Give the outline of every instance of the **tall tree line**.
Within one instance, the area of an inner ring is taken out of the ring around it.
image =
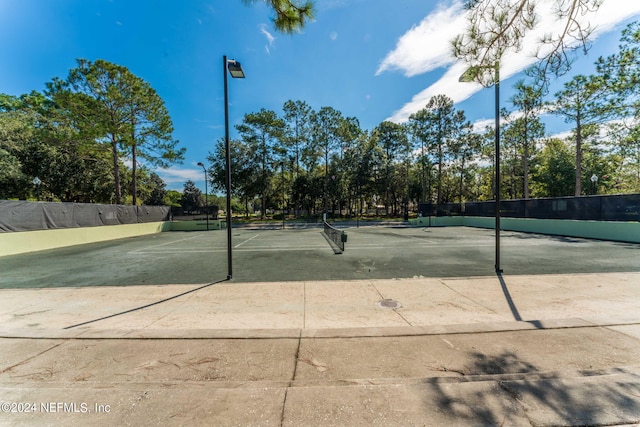
[[[456,109],[451,99],[444,94],[435,96],[404,124],[384,122],[369,131],[361,129],[357,119],[326,106],[316,110],[303,101],[286,101],[280,113],[268,110],[247,114],[238,128],[240,138],[231,142],[234,195],[242,199],[247,214],[258,200],[255,210],[263,214],[269,209],[316,214],[327,213],[352,213],[363,206],[384,208],[384,214],[399,215],[409,206],[424,202],[439,204],[472,200],[490,200],[494,198],[494,131],[492,127],[474,130],[462,111]],[[503,172],[501,178],[502,198],[546,197],[631,192],[640,192],[640,86],[640,31],[637,23],[628,26],[623,33],[619,53],[597,61],[598,72],[590,76],[576,75],[551,97],[534,79],[517,81],[514,85],[508,107],[502,110],[501,135]],[[563,139],[548,137],[542,118],[543,114],[557,114],[570,124],[574,131]],[[224,144],[221,140],[210,157],[212,185],[220,191],[224,188]],[[599,177],[596,186],[591,179],[593,175]]]
[[[443,203],[470,200],[489,200],[495,197],[493,138],[494,129],[472,129],[463,112],[456,109],[446,94],[435,96],[405,124],[383,122],[370,131],[361,128],[358,121],[327,105],[316,110],[303,101],[287,101],[280,113],[264,109],[246,115],[238,130],[239,138],[231,143],[233,192],[247,209],[263,212],[285,208],[296,212],[352,212],[360,206],[382,207],[385,213],[399,214],[419,202]],[[123,67],[103,61],[80,60],[65,79],[52,79],[44,93],[33,92],[18,97],[0,94],[0,198],[26,198],[35,196],[34,177],[41,179],[40,196],[51,200],[107,202],[149,200],[156,187],[163,184],[147,166],[164,165],[180,161],[185,152],[171,136],[172,124],[161,99],[150,86]],[[624,30],[617,53],[597,60],[594,75],[576,75],[553,95],[543,92],[534,80],[520,81],[513,87],[509,108],[502,111],[503,198],[538,197],[640,191],[640,27],[634,22]],[[542,114],[556,114],[572,126],[572,133],[561,139],[548,137],[541,118]],[[224,144],[220,143],[210,159],[213,188],[224,189]],[[147,167],[137,168],[141,156]]]
[[[125,197],[133,204],[138,204],[138,198],[145,203],[161,204],[158,193],[163,191],[164,183],[150,168],[181,162],[185,151],[172,136],[173,128],[171,119],[162,99],[147,82],[131,73],[127,68],[102,60],[91,61],[80,59],[65,79],[55,78],[48,83],[45,93],[34,92],[18,97],[0,94],[0,170],[0,198],[26,198],[33,193],[34,182],[40,182],[38,191],[45,199],[65,201],[109,203],[123,204]],[[139,169],[139,159],[144,159],[144,166]]]

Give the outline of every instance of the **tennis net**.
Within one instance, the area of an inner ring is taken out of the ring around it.
[[[334,227],[325,221],[323,221],[324,225],[324,232],[325,236],[333,242],[343,253],[345,249],[345,243],[347,240],[347,236],[345,232]]]

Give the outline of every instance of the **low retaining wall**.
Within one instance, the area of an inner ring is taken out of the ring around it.
[[[176,221],[172,222],[164,221],[162,222],[142,223],[118,225],[41,230],[18,232],[8,232],[0,233],[0,257],[57,248],[118,239],[158,233],[169,231],[207,231],[207,221]],[[209,220],[209,230],[219,230],[226,228],[226,222],[219,220]]]
[[[640,243],[640,222],[594,221],[539,219],[505,218],[501,217],[501,229],[507,231],[514,231],[573,237],[578,237],[636,243]],[[475,217],[457,216],[455,217],[421,217],[410,220],[410,224],[416,226],[464,226],[493,229],[495,225],[495,217]]]
[[[90,243],[112,240],[143,235],[153,234],[171,230],[171,222],[153,222],[151,223],[143,223],[119,225],[88,227],[59,229],[0,233],[0,257],[5,256]]]
[[[441,217],[431,216],[433,217],[419,217],[415,219],[410,219],[408,223],[412,226],[433,226],[437,227],[450,226],[463,226],[463,220],[466,218],[461,216]]]
[[[203,220],[199,220],[197,221],[174,221],[170,223],[171,225],[170,231],[207,231],[207,222]],[[208,229],[211,230],[220,230],[226,228],[226,221],[218,220],[209,220]]]

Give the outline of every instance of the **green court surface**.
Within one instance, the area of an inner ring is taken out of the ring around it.
[[[495,236],[494,230],[463,227],[429,228],[413,228],[366,226],[345,228],[348,235],[345,252],[337,255],[317,227],[286,229],[234,228],[232,232],[233,260],[233,282],[377,279],[427,277],[494,276]],[[209,283],[227,278],[227,233],[221,230],[198,232],[172,232],[5,257],[0,258],[0,288],[78,287],[82,286],[188,284]],[[623,272],[640,271],[640,244],[635,244],[512,232],[501,232],[502,267],[505,274],[537,274]]]

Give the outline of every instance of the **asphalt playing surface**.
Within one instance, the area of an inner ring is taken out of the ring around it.
[[[337,255],[317,227],[278,230],[246,227],[233,229],[233,281],[240,282],[376,279],[473,276],[494,276],[495,234],[493,230],[463,227],[417,228],[363,226],[344,228],[348,235],[345,252]],[[0,258],[0,289],[21,288],[181,284],[209,283],[227,279],[227,233],[221,230],[205,232],[171,232]],[[501,266],[506,274],[542,274],[632,272],[640,271],[640,244],[635,244],[504,231],[501,235]]]

